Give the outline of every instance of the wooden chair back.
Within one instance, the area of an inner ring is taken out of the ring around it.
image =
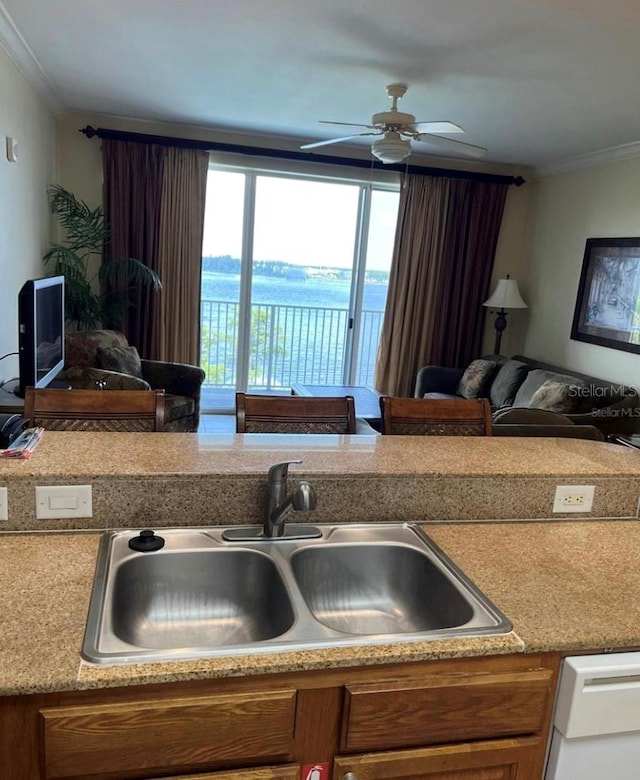
[[[277,396],[236,393],[236,433],[325,433],[352,434],[356,432],[355,406],[353,396],[327,397]]]
[[[165,399],[164,390],[95,390],[75,389],[69,390],[42,388],[36,389],[30,387],[25,392],[24,415],[31,425],[42,427],[48,430],[138,432],[163,431],[165,420]]]
[[[459,435],[469,436],[474,435],[492,435],[491,408],[488,399],[423,399],[382,396],[380,400],[382,423],[382,434],[403,435],[444,435],[448,436]]]

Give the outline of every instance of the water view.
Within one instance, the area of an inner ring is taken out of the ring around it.
[[[249,390],[265,390],[288,388],[293,382],[326,384],[342,384],[351,284],[348,272],[338,269],[293,267],[286,264],[271,264],[268,269],[254,267],[250,331]],[[205,385],[232,389],[235,385],[238,328],[240,317],[238,302],[240,286],[240,274],[202,270],[202,365],[207,375]],[[371,384],[387,290],[388,274],[381,272],[368,276],[363,289],[363,306],[357,355],[357,384]]]
[[[253,276],[252,302],[277,304],[290,301],[302,306],[317,306],[320,302],[323,307],[342,309],[348,309],[351,284],[350,280],[339,280],[329,279],[318,276],[310,277],[303,280],[258,276]],[[240,276],[204,271],[202,275],[202,300],[233,302],[238,302],[240,284]],[[388,284],[365,282],[364,291],[363,308],[373,311],[384,312]]]

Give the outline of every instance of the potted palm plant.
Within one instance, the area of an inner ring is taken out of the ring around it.
[[[162,288],[161,280],[156,272],[135,258],[114,258],[105,254],[109,232],[102,206],[91,209],[87,204],[59,185],[51,185],[47,189],[51,211],[56,217],[64,232],[64,243],[54,243],[43,257],[44,264],[51,269],[53,275],[65,275],[65,313],[67,325],[78,330],[92,329],[100,326],[120,329],[123,317],[129,302],[129,290],[132,285],[156,291]]]

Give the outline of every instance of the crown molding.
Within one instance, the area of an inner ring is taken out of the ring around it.
[[[63,104],[45,73],[44,69],[13,21],[2,2],[0,2],[0,44],[9,57],[53,112],[58,113],[64,109]]]
[[[535,177],[554,175],[618,162],[633,158],[640,157],[640,141],[631,143],[569,158],[550,164],[534,167],[533,171]]]

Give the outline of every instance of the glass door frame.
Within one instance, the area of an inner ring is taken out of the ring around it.
[[[373,190],[399,191],[399,182],[366,181],[345,176],[303,173],[299,171],[266,169],[212,162],[209,166],[210,170],[226,171],[244,174],[243,225],[241,250],[237,356],[235,384],[236,391],[245,391],[249,379],[250,357],[251,300],[257,180],[259,176],[303,180],[321,183],[326,182],[359,187],[359,194],[354,235],[353,258],[351,269],[351,285],[348,308],[348,324],[344,339],[344,356],[342,370],[342,384],[355,384],[360,336],[361,315],[364,297],[364,288],[372,195]]]
[[[348,326],[345,342],[345,359],[343,369],[343,384],[354,385],[357,369],[357,360],[359,349],[361,317],[364,298],[364,284],[365,278],[372,188],[370,184],[360,184],[359,202],[354,247],[354,258],[352,268],[352,286],[349,305]]]
[[[251,310],[251,302],[253,263],[253,253],[255,218],[256,176],[254,171],[245,171],[245,179],[243,213],[243,228],[240,273],[240,278],[237,356],[235,390],[243,392],[247,389],[249,373]]]

